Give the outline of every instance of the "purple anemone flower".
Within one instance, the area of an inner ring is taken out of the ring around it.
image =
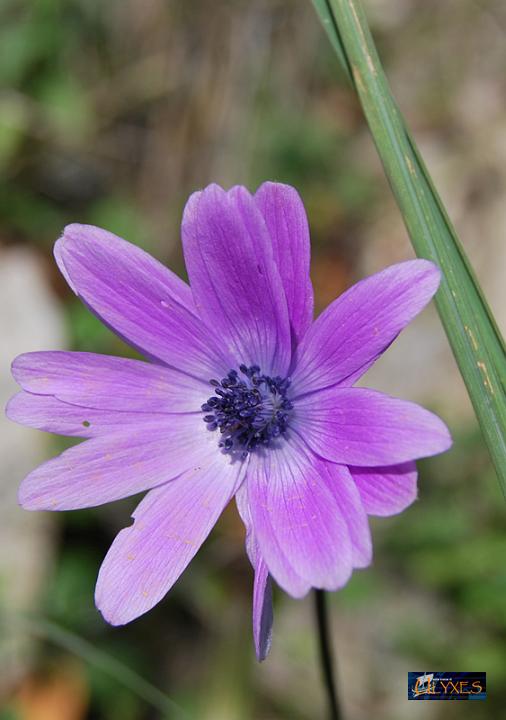
[[[166,595],[200,547],[233,496],[246,529],[247,552],[254,568],[253,625],[257,656],[262,660],[269,650],[272,623],[271,578],[292,597],[303,597],[312,587],[335,591],[348,581],[353,569],[370,565],[372,549],[367,515],[391,516],[407,507],[416,498],[416,459],[445,451],[451,444],[450,432],[437,416],[414,404],[354,385],[436,292],[441,274],[429,260],[413,260],[394,265],[354,285],[313,321],[313,291],[309,275],[310,245],[306,213],[297,192],[287,185],[264,183],[253,196],[242,186],[225,191],[215,184],[191,196],[184,211],[182,237],[190,287],[146,253],[103,229],[77,224],[68,226],[55,246],[55,258],[70,287],[103,322],[147,358],[148,362],[82,352],[37,352],[21,355],[13,362],[13,375],[23,389],[8,403],[8,417],[36,429],[88,439],[38,467],[25,478],[19,491],[19,503],[28,510],[66,510],[91,507],[149,490],[133,513],[134,522],[117,535],[99,571],[95,600],[106,621],[114,625],[126,624],[149,610]]]

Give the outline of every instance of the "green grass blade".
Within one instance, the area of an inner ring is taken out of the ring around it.
[[[119,660],[96,647],[92,643],[46,619],[33,617],[19,614],[11,617],[3,616],[0,620],[0,626],[16,625],[29,634],[46,640],[81,658],[85,662],[94,667],[125,687],[154,708],[160,713],[160,717],[169,720],[190,720],[189,715],[169,697]]]
[[[437,263],[443,272],[443,281],[436,297],[438,311],[466,386],[491,455],[503,491],[506,496],[506,356],[504,343],[465,253],[391,92],[374,44],[360,0],[312,0],[346,73],[358,94],[375,143],[416,253]]]
[[[325,30],[343,68],[347,75],[349,80],[352,81],[352,75],[351,70],[345,50],[340,37],[340,31],[333,14],[328,0],[312,0],[314,6],[319,16]]]

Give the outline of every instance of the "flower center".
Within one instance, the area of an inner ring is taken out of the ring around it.
[[[289,418],[293,405],[286,395],[291,382],[278,376],[272,377],[261,374],[260,368],[255,365],[248,367],[242,364],[239,369],[241,374],[235,370],[230,370],[227,376],[220,381],[210,379],[210,384],[215,387],[214,394],[201,407],[205,414],[203,419],[210,431],[220,430],[222,436],[218,444],[225,452],[240,451],[243,459],[247,457],[248,453],[260,446],[267,447],[273,439],[286,436]]]

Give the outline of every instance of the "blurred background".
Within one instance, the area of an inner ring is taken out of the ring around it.
[[[8,368],[14,355],[30,350],[64,348],[127,355],[131,352],[80,305],[57,272],[51,249],[64,224],[73,221],[98,224],[135,242],[184,275],[179,234],[181,212],[188,194],[212,181],[227,185],[243,183],[253,189],[266,178],[291,183],[299,189],[309,214],[313,245],[312,271],[318,311],[358,278],[413,254],[358,107],[308,0],[109,0],[2,0],[0,7],[0,350],[2,403],[16,390]],[[0,419],[0,720],[147,720],[180,717],[155,690],[159,689],[198,720],[310,720],[326,717],[314,640],[311,598],[295,602],[280,592],[275,594],[275,631],[271,656],[260,666],[254,658],[250,624],[252,575],[243,548],[243,530],[233,506],[226,511],[214,533],[164,603],[131,625],[117,629],[107,626],[93,606],[93,588],[99,565],[116,532],[128,523],[135,499],[85,511],[53,515],[22,512],[16,505],[17,484],[33,466],[65,448],[65,441],[17,426]],[[506,683],[506,597],[504,505],[462,383],[432,307],[409,328],[365,380],[367,385],[427,404],[449,423],[456,441],[450,453],[420,464],[420,500],[401,516],[371,521],[376,551],[373,567],[356,573],[347,587],[330,598],[340,688],[347,720],[423,718],[500,717]],[[506,308],[506,5],[503,0],[366,0],[369,16],[390,80],[478,274],[499,324],[504,327]],[[490,697],[485,704],[406,703],[406,671],[422,669],[487,671]]]

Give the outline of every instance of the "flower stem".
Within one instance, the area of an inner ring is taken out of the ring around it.
[[[315,602],[316,620],[317,624],[321,666],[322,676],[328,698],[329,716],[329,720],[342,720],[334,677],[334,664],[329,633],[329,627],[325,591],[316,589],[314,594]]]

